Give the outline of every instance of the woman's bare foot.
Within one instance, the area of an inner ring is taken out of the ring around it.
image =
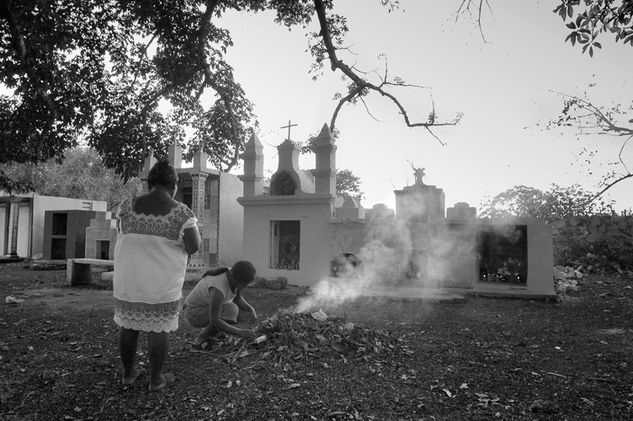
[[[157,384],[154,384],[150,383],[149,388],[149,392],[154,392],[162,390],[170,386],[175,382],[175,378],[174,374],[170,373],[163,373],[165,374],[161,374],[161,382]]]
[[[124,387],[128,387],[133,385],[137,379],[139,377],[145,374],[145,369],[141,368],[133,368],[129,376],[124,376],[122,380],[122,384]]]

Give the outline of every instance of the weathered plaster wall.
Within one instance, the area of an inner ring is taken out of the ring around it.
[[[9,206],[0,206],[0,255],[3,255],[5,252],[5,247],[8,240],[7,229],[7,222],[9,210]]]
[[[357,255],[366,242],[366,223],[364,220],[356,221],[348,221],[337,219],[333,219],[331,222],[331,233],[332,233],[330,249],[331,259],[342,253],[352,253]]]
[[[539,222],[531,221],[527,223],[528,229],[527,233],[528,237],[528,286],[530,290],[542,293],[554,293],[553,278],[553,248],[552,231],[551,226],[539,221]]]
[[[453,287],[472,288],[478,280],[479,276],[479,271],[477,255],[477,232],[474,220],[464,220],[462,221],[451,221],[442,225],[439,230],[440,235],[437,238],[437,242],[431,246],[438,250],[438,254],[441,258],[439,262],[434,262],[437,266],[439,270],[432,274],[431,280],[439,286],[446,287]]]
[[[27,257],[32,255],[30,251],[33,237],[30,238],[25,234],[29,232],[29,225],[31,222],[31,218],[32,216],[30,207],[26,205],[22,204],[18,208],[18,227],[17,254],[21,257]]]
[[[218,242],[219,254],[219,266],[230,265],[236,261],[243,259],[242,254],[244,214],[244,210],[236,199],[241,196],[243,189],[243,183],[237,176],[220,172],[219,213]]]

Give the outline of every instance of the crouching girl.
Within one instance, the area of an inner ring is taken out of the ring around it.
[[[242,297],[241,290],[254,280],[256,271],[252,263],[245,261],[238,261],[230,268],[220,268],[206,272],[186,298],[184,306],[185,319],[193,328],[203,328],[191,347],[192,351],[208,351],[212,347],[215,335],[221,332],[250,340],[256,338],[256,333],[251,329],[238,328],[237,323],[240,309],[245,312],[248,319],[253,322],[257,320],[257,314],[254,308]]]

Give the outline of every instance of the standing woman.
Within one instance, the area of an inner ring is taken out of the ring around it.
[[[200,237],[194,213],[185,205],[174,199],[178,178],[175,169],[165,161],[160,161],[151,168],[148,177],[149,193],[124,201],[121,205],[118,213],[119,233],[114,253],[115,265],[113,286],[114,306],[114,321],[120,327],[119,348],[124,371],[122,384],[129,387],[145,371],[134,366],[140,330],[148,333],[148,351],[150,363],[150,391],[162,390],[176,379],[172,373],[162,373],[169,346],[169,333],[177,329],[184,279],[188,257],[199,249]]]

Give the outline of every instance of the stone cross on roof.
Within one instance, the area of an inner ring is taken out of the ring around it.
[[[297,124],[291,124],[291,120],[289,120],[287,126],[282,126],[279,128],[287,128],[288,130],[288,136],[287,140],[290,141],[290,131],[291,127],[297,126]]]

